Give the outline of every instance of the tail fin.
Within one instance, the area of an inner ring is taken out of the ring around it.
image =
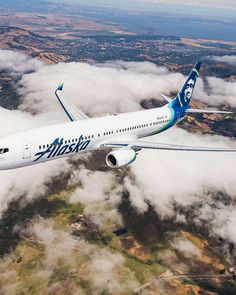
[[[184,107],[188,106],[192,97],[193,92],[196,82],[199,72],[199,71],[201,67],[201,63],[199,61],[194,67],[191,72],[183,87],[175,99],[174,98],[173,105],[175,107]]]

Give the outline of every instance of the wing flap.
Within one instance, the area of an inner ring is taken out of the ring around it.
[[[62,94],[63,86],[65,84],[61,83],[60,83],[55,92],[55,94],[58,100],[64,111],[70,120],[71,121],[76,121],[88,119],[89,117],[84,113],[76,107],[65,100]]]
[[[189,146],[181,145],[177,145],[161,143],[150,142],[140,141],[135,141],[137,142],[111,143],[105,143],[102,145],[103,147],[116,148],[128,147],[133,149],[137,151],[144,149],[162,150],[175,151],[186,151],[211,152],[236,152],[236,148],[228,148],[208,147]]]
[[[215,114],[213,113],[218,114],[216,113],[221,114],[233,114],[233,112],[227,111],[222,111],[214,109],[195,109],[189,108],[191,109],[187,109],[186,112],[187,113],[202,113]]]

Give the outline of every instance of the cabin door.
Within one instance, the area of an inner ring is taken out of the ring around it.
[[[23,159],[27,159],[31,158],[31,148],[30,144],[28,140],[22,140],[23,154]]]

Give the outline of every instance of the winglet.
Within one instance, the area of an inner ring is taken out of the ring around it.
[[[64,86],[64,82],[62,81],[61,81],[58,86],[57,89],[57,91],[62,91]]]
[[[63,93],[59,93],[58,91],[62,92],[64,84],[63,80],[62,82],[60,82],[55,92],[55,94],[61,106],[66,114],[70,120],[71,121],[77,121],[86,119],[90,118],[88,116],[74,106],[68,102],[63,98]]]

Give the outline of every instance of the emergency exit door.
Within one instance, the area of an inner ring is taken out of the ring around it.
[[[28,140],[22,140],[23,155],[23,159],[27,159],[31,158],[31,148],[30,144]]]

